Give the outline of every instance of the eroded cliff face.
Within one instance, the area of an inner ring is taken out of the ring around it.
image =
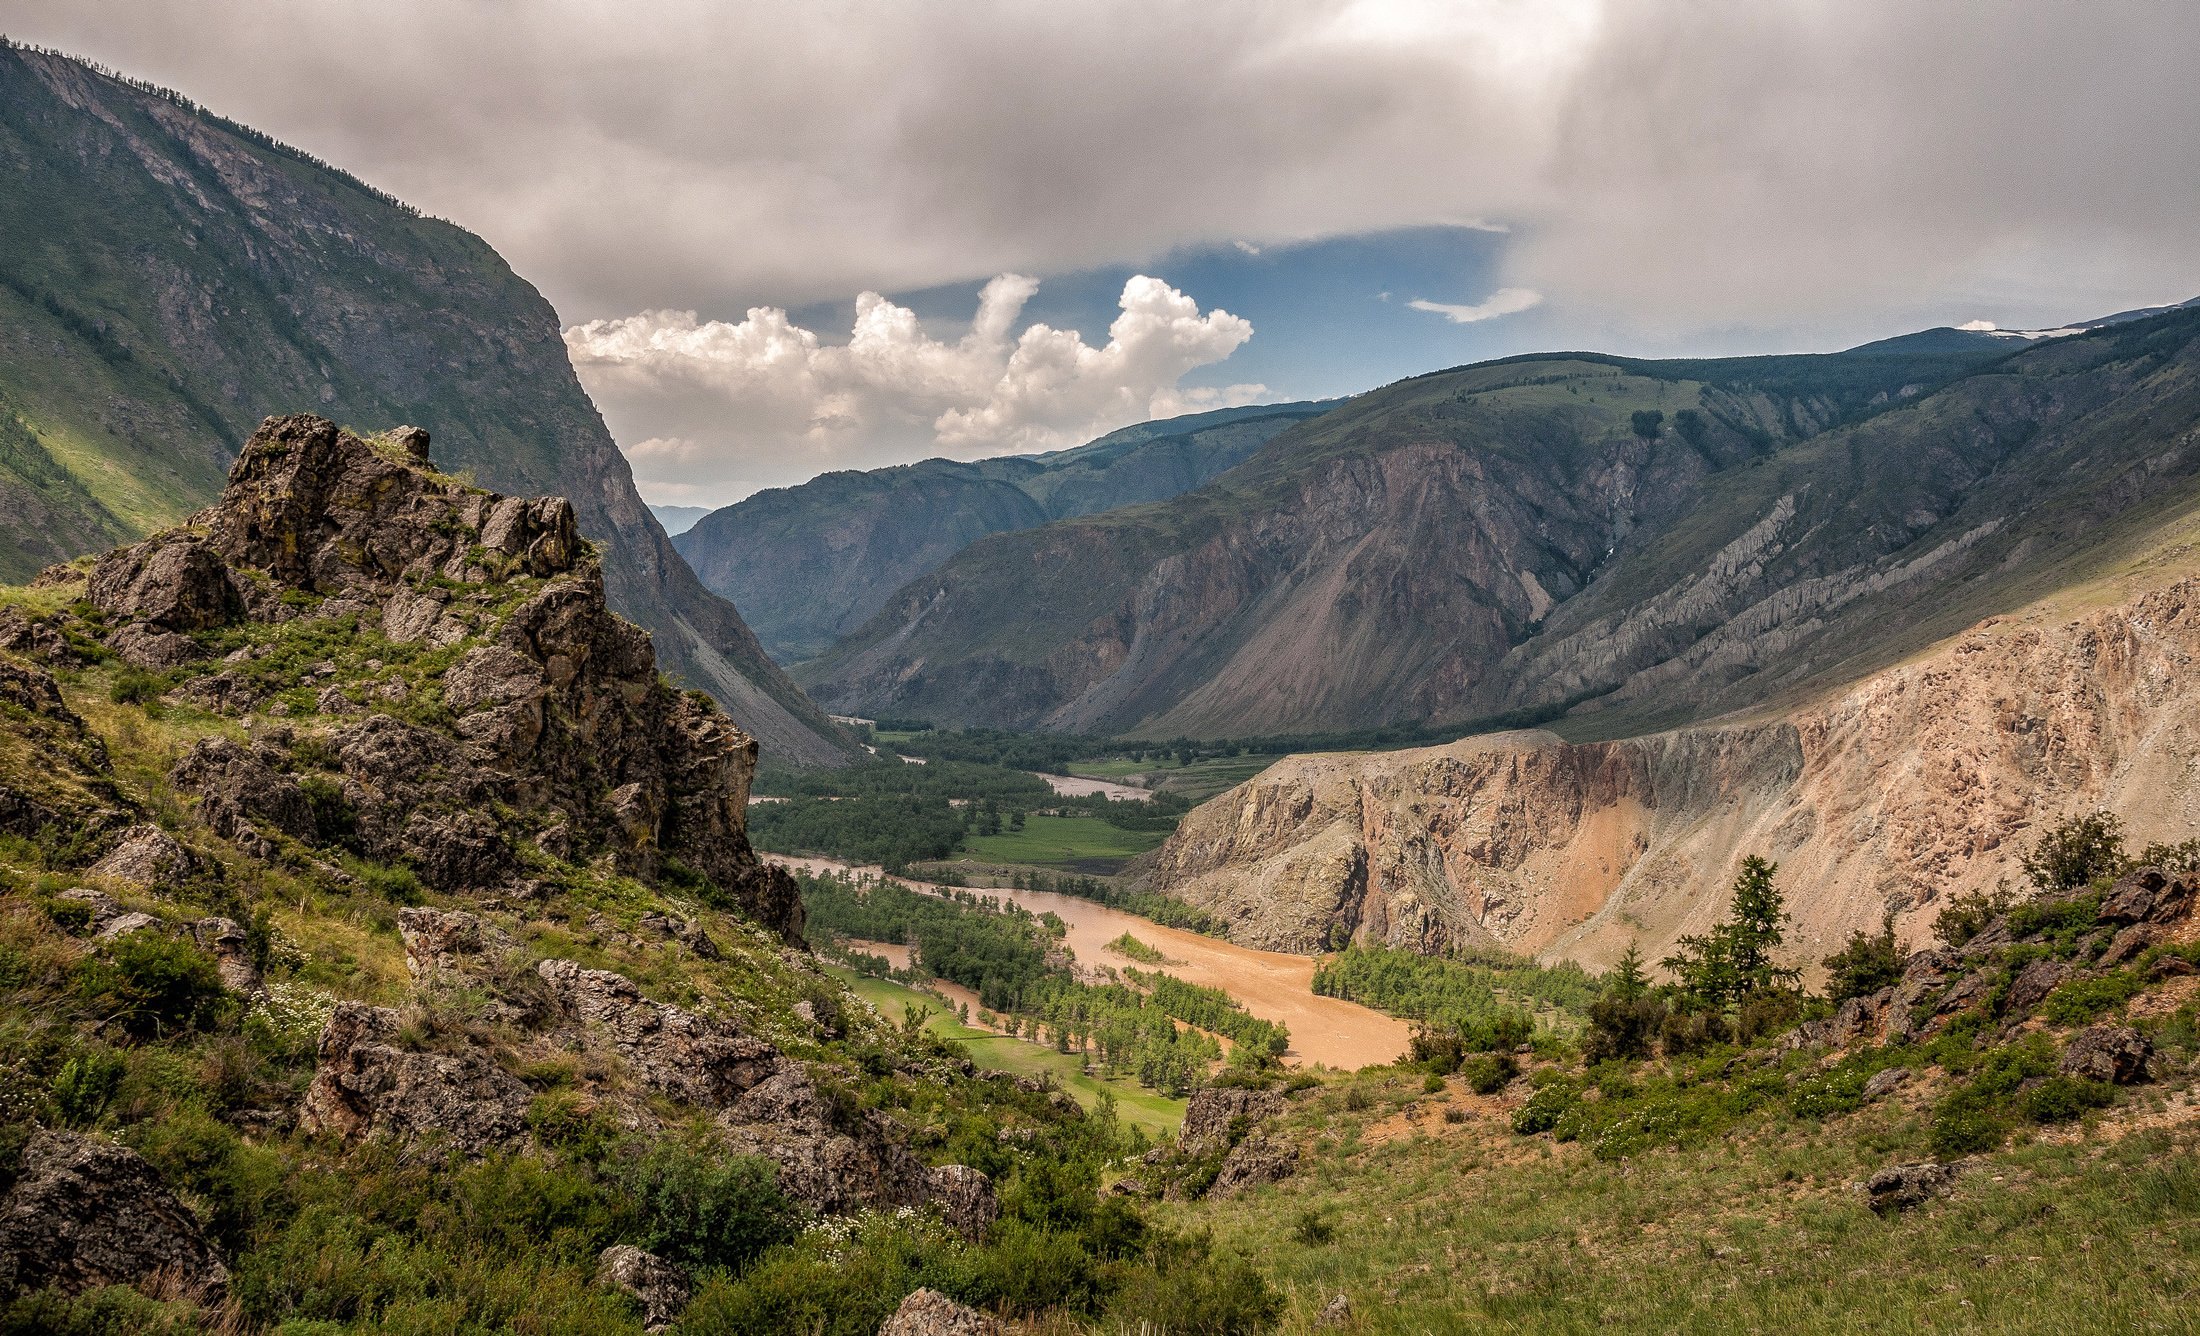
[[[1739,858],[1752,852],[1778,860],[1794,920],[1788,938],[1793,958],[1812,963],[1892,909],[1905,936],[1920,941],[1945,897],[2019,875],[2016,859],[2040,825],[2100,805],[2121,813],[2136,841],[2186,837],[2200,818],[2200,689],[2191,676],[2200,647],[2200,579],[2185,578],[2107,609],[2073,617],[2043,608],[1983,622],[1923,657],[1780,717],[1578,746],[1537,731],[1471,739],[1448,746],[1374,755],[1293,757],[1192,813],[1149,868],[1153,885],[1222,917],[1245,944],[1310,953],[1355,940],[1423,950],[1482,943],[1603,968],[1634,942],[1652,959],[1720,918]]]

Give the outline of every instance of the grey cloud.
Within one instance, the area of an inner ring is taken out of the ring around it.
[[[733,320],[754,304],[785,306],[986,276],[1143,261],[1185,243],[1273,242],[1399,225],[1480,220],[1513,229],[1502,284],[1545,294],[1548,331],[1643,348],[1838,341],[1975,315],[2023,325],[2200,292],[2200,86],[2186,66],[2200,45],[2200,5],[1883,0],[1723,2],[1206,0],[1202,3],[601,5],[592,1],[330,0],[312,4],[0,0],[0,30],[77,51],[167,84],[293,141],[488,237],[575,322],[670,307]]]

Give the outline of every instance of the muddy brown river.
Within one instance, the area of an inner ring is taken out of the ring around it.
[[[1153,968],[1190,982],[1222,989],[1254,1015],[1289,1027],[1291,1042],[1287,1064],[1323,1064],[1346,1071],[1389,1062],[1407,1052],[1410,1024],[1351,1002],[1315,995],[1310,988],[1315,963],[1311,958],[1242,947],[1223,940],[1160,925],[1142,917],[1076,897],[1050,892],[979,888],[946,888],[897,876],[901,883],[926,891],[964,890],[1017,904],[1035,913],[1053,912],[1068,925],[1067,943],[1081,966]],[[1135,964],[1105,950],[1105,944],[1126,932],[1162,952],[1171,962],[1154,968]],[[765,855],[768,861],[817,874],[834,872],[873,877],[883,876],[881,868],[852,866],[828,859]]]

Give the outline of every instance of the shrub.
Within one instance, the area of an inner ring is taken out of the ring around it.
[[[1352,1112],[1364,1111],[1372,1106],[1373,1100],[1364,1087],[1355,1085],[1345,1093],[1345,1107]]]
[[[145,1038],[216,1026],[232,1007],[213,961],[194,947],[154,931],[140,931],[116,942],[107,960],[91,959],[79,966],[78,989],[93,1009],[134,1036]]]
[[[1446,1082],[1443,1076],[1432,1073],[1425,1077],[1422,1088],[1425,1094],[1435,1094],[1443,1092],[1446,1088]]]
[[[1309,1208],[1301,1212],[1294,1227],[1294,1239],[1304,1246],[1319,1246],[1331,1242],[1335,1233],[1334,1228],[1317,1208]]]
[[[167,689],[167,682],[163,677],[137,668],[125,667],[118,672],[108,690],[111,703],[144,705],[158,701]]]
[[[339,844],[349,841],[357,832],[357,815],[336,781],[321,775],[308,775],[297,782],[307,801],[312,815],[318,843]]]
[[[2039,890],[2050,893],[2083,887],[2102,877],[2114,877],[2126,867],[2120,818],[2104,810],[2075,816],[2047,830],[2019,863]]]
[[[2192,838],[2172,844],[2158,843],[2149,844],[2133,861],[2134,866],[2155,866],[2172,875],[2188,875],[2200,871],[2200,838]]]
[[[2041,1006],[2041,1015],[2053,1024],[2067,1026],[2082,1024],[2119,1007],[2143,990],[2145,982],[2137,972],[2122,971],[2114,973],[2070,981],[2057,988]]]
[[[1477,1094],[1487,1095],[1494,1094],[1512,1081],[1519,1073],[1518,1064],[1511,1054],[1481,1054],[1462,1065],[1461,1072],[1470,1088]]]
[[[54,1077],[49,1093],[57,1121],[64,1127],[85,1128],[95,1125],[113,1098],[125,1073],[126,1063],[120,1054],[104,1049],[96,1049],[70,1057]]]
[[[621,1175],[640,1220],[636,1245],[685,1265],[738,1268],[779,1243],[791,1240],[799,1230],[795,1208],[778,1192],[775,1166],[755,1157],[736,1156],[721,1158],[712,1151],[668,1141],[658,1145]]]
[[[1997,1147],[2005,1134],[2005,1126],[1992,1109],[1974,1101],[1946,1102],[1935,1114],[1930,1129],[1930,1144],[1934,1152],[1943,1158],[1987,1151]]]
[[[1828,996],[1835,1003],[1871,994],[1900,981],[1905,960],[1896,942],[1893,925],[1893,915],[1890,910],[1883,919],[1880,932],[1875,936],[1859,930],[1852,931],[1844,948],[1823,960],[1822,964],[1829,971]]]
[[[1665,414],[1659,410],[1635,410],[1631,415],[1630,424],[1633,435],[1644,439],[1655,440],[1660,436]]]
[[[1664,1016],[1660,1026],[1659,1041],[1662,1052],[1669,1057],[1682,1056],[1730,1041],[1733,1034],[1723,1015],[1709,1010],[1670,1010]]]
[[[1646,1059],[1652,1055],[1656,1039],[1667,1018],[1668,1004],[1659,996],[1646,994],[1628,998],[1609,996],[1598,1000],[1589,1010],[1589,1029],[1583,1041],[1583,1059],[1591,1065],[1612,1059],[1631,1060]]]
[[[1257,1269],[1240,1256],[1212,1258],[1203,1246],[1187,1249],[1168,1261],[1164,1269],[1135,1276],[1109,1308],[1109,1317],[1128,1330],[1148,1329],[1174,1336],[1257,1336],[1274,1328],[1282,1314],[1282,1301]]]
[[[2016,902],[2016,896],[2005,883],[2000,883],[1991,891],[1972,891],[1952,897],[1936,918],[1934,926],[1935,935],[1950,947],[1960,947],[1972,939],[1994,918],[2008,912]]]
[[[2019,1102],[2020,1111],[2032,1122],[2045,1124],[2073,1121],[2088,1110],[2107,1106],[2114,1101],[2113,1088],[2104,1082],[2056,1074],[2023,1092]]]
[[[1572,1086],[1562,1082],[1554,1082],[1536,1091],[1514,1115],[1512,1125],[1514,1132],[1529,1135],[1552,1130],[1579,1101],[1578,1093]]]

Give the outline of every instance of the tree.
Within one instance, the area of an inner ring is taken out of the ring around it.
[[[1606,981],[1606,994],[1619,1001],[1630,1002],[1644,995],[1648,990],[1648,982],[1642,968],[1642,958],[1637,944],[1631,942]]]
[[[1890,909],[1883,919],[1880,932],[1874,936],[1860,929],[1852,931],[1844,948],[1821,962],[1829,970],[1828,995],[1836,1003],[1872,994],[1899,981],[1903,971],[1904,958],[1897,945],[1893,927],[1893,915]]]
[[[1675,976],[1682,994],[1704,1009],[1722,1011],[1761,993],[1799,986],[1800,971],[1775,965],[1772,952],[1783,942],[1786,919],[1783,897],[1774,880],[1778,865],[1753,855],[1746,857],[1735,883],[1728,918],[1706,934],[1681,937],[1676,954],[1660,963]]]
[[[2046,831],[2020,864],[2040,892],[2054,893],[2083,887],[2102,877],[2115,877],[2126,868],[2120,819],[2103,809],[2071,818]]]
[[[1650,1057],[1653,1040],[1663,1024],[1667,1010],[1664,1000],[1651,995],[1638,950],[1632,943],[1605,981],[1603,993],[1589,1008],[1589,1032],[1584,1041],[1584,1059],[1590,1064],[1612,1059],[1632,1060]]]
[[[1635,410],[1631,416],[1631,428],[1635,435],[1647,440],[1655,440],[1660,436],[1665,414],[1659,410]]]
[[[1679,435],[1691,446],[1700,446],[1708,433],[1708,422],[1704,415],[1695,409],[1682,409],[1675,414],[1674,423]]]

